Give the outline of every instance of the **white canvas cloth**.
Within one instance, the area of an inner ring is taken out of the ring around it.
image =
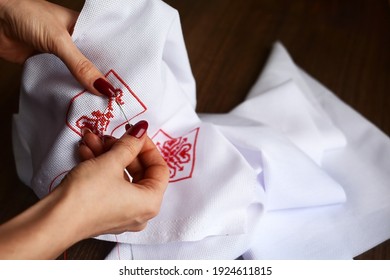
[[[350,258],[390,237],[390,223],[388,217],[390,209],[389,163],[390,147],[389,139],[323,87],[296,67],[282,46],[277,43],[267,66],[245,101],[227,114],[198,116],[194,110],[196,101],[195,86],[184,44],[177,12],[159,0],[132,1],[119,0],[115,1],[86,1],[75,28],[73,39],[82,52],[91,59],[121,93],[124,108],[132,123],[145,118],[150,124],[148,132],[166,159],[170,168],[171,178],[159,215],[150,222],[144,232],[106,235],[97,238],[119,242],[107,259],[232,259],[244,254],[245,258]],[[119,136],[124,132],[125,121],[117,105],[110,100],[84,92],[59,59],[45,53],[29,59],[26,64],[22,84],[19,112],[14,118],[14,149],[19,177],[41,197],[49,193],[77,162],[75,151],[82,127],[86,126],[98,133]],[[369,131],[371,141],[362,142],[361,131]]]
[[[86,1],[74,30],[73,39],[82,52],[103,72],[116,88],[120,89],[122,106],[133,123],[145,118],[150,124],[148,132],[169,163],[171,176],[159,216],[149,222],[147,229],[141,232],[100,236],[101,239],[138,244],[157,244],[174,241],[196,241],[214,235],[243,234],[247,229],[246,211],[251,203],[263,203],[261,195],[255,195],[257,185],[256,174],[243,156],[213,125],[201,122],[195,112],[195,86],[182,35],[178,13],[161,1]],[[63,177],[78,161],[75,151],[81,136],[81,129],[86,126],[95,132],[120,137],[124,132],[125,120],[117,104],[108,98],[95,96],[82,89],[59,59],[49,53],[30,58],[26,63],[22,83],[19,113],[14,120],[14,139],[16,160],[20,177],[41,197],[45,196],[60,182]],[[216,218],[225,213],[224,218]]]

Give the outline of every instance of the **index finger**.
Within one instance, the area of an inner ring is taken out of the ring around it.
[[[94,83],[98,80],[105,80],[104,76],[89,59],[85,57],[73,42],[69,34],[65,34],[56,41],[60,46],[57,47],[54,54],[58,56],[65,64],[73,75],[83,87],[93,94],[101,96],[103,94],[108,96],[105,92],[101,92],[95,88]]]

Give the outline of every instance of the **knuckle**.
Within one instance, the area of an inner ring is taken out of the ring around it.
[[[154,203],[150,203],[148,206],[144,205],[142,211],[136,219],[133,219],[133,225],[132,230],[139,229],[141,230],[145,228],[148,222],[148,221],[157,216],[160,210],[160,207]]]
[[[142,222],[144,223],[140,223],[134,226],[130,229],[130,231],[137,232],[139,232],[145,229],[147,225],[147,222]]]
[[[85,59],[80,59],[77,63],[75,69],[75,73],[76,71],[77,75],[83,76],[87,76],[93,69],[93,65],[89,60]]]
[[[149,220],[155,217],[159,214],[160,210],[160,201],[155,203],[150,203],[148,207],[145,210],[145,219],[148,220]]]
[[[157,216],[159,212],[160,208],[159,210],[159,207],[153,207],[150,209],[149,210],[147,215],[149,219],[151,219]]]
[[[47,35],[47,36],[44,42],[41,46],[35,46],[41,51],[46,51],[54,54],[62,59],[64,59],[69,50],[72,49],[73,44],[74,44],[70,37],[68,33],[67,33],[62,30],[57,29],[53,29],[51,33]]]
[[[170,177],[170,170],[167,163],[164,160],[164,164],[162,164],[162,168],[166,181],[168,181]]]
[[[128,143],[121,139],[119,139],[116,144],[117,147],[122,150],[122,154],[123,154],[126,156],[135,156],[138,154],[138,150],[136,145],[129,145]]]

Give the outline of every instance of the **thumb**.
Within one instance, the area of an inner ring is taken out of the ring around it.
[[[131,164],[136,158],[141,151],[145,143],[147,129],[148,127],[148,122],[144,120],[141,120],[129,129],[127,131],[121,138],[117,140],[110,150],[101,156],[109,156],[113,158],[122,168],[125,168]]]

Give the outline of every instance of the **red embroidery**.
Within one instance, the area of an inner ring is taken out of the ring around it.
[[[116,244],[117,242],[116,246],[117,248],[117,252],[118,260],[121,260],[120,249],[120,244],[117,236],[115,233]]]
[[[146,111],[146,107],[123,80],[119,76],[114,70],[110,70],[106,75],[107,78],[116,89],[117,96],[108,99],[88,94],[85,90],[75,96],[70,103],[67,114],[67,125],[75,132],[81,136],[81,132],[83,128],[88,128],[95,133],[100,135],[107,134],[112,135],[117,128],[124,125],[126,121],[120,109],[116,103],[117,102],[121,105],[126,113],[126,115],[130,120]]]
[[[174,182],[190,178],[192,177],[192,175],[195,163],[195,157],[196,145],[199,128],[196,128],[187,134],[176,138],[172,137],[162,130],[159,130],[153,138],[154,141],[161,154],[167,163],[169,168],[170,174],[170,182]]]
[[[71,99],[66,116],[66,123],[69,128],[80,136],[82,128],[89,128],[95,133],[100,135],[107,134],[112,135],[116,129],[126,124],[127,122],[124,117],[116,102],[121,104],[129,120],[145,112],[147,108],[124,81],[114,70],[110,70],[105,76],[116,89],[116,96],[109,99],[105,97],[101,97],[90,94],[85,90],[77,94]],[[57,186],[68,172],[69,171],[65,171],[55,177],[50,184],[48,188],[49,193]]]
[[[103,135],[107,130],[107,128],[110,123],[110,119],[114,118],[113,110],[113,102],[116,106],[116,102],[122,105],[124,104],[122,99],[123,95],[123,91],[119,89],[117,91],[117,96],[109,99],[108,104],[106,110],[108,112],[102,112],[98,110],[91,113],[92,117],[85,116],[81,116],[76,122],[76,126],[80,129],[80,131],[84,128],[89,128],[93,133]]]

